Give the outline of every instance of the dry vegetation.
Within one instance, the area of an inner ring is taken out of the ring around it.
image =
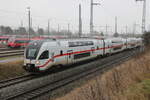
[[[14,61],[16,62],[2,63],[0,65],[0,80],[9,78],[19,76],[17,75],[21,75],[25,73],[25,72],[22,67],[23,63],[23,61]]]
[[[16,56],[5,57],[1,57],[0,60],[4,60],[11,59],[17,58],[15,59],[21,59],[19,60],[23,59],[23,56],[22,55],[18,55]]]
[[[73,91],[63,97],[56,99],[59,100],[150,100],[150,58],[150,52],[148,51],[140,55],[138,55],[133,59],[124,63],[113,69],[107,72],[100,76],[98,76],[94,79],[88,81],[87,84],[84,85],[79,88],[74,89]]]
[[[147,74],[145,74],[143,77],[142,79],[141,77],[141,81],[137,83],[132,85],[124,92],[124,96],[127,97],[127,100],[150,100],[150,74],[145,75]]]

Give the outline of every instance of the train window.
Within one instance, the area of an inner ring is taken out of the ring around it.
[[[97,46],[97,51],[99,48],[99,46]]]
[[[123,47],[117,47],[113,48],[113,50],[118,50],[122,48]]]
[[[27,54],[26,52],[27,59],[35,59],[36,57],[36,55],[37,49],[35,49],[29,48],[31,49],[27,49]]]
[[[63,51],[61,49],[60,54],[61,55],[63,55]]]
[[[69,47],[73,47],[84,46],[94,45],[95,44],[91,41],[79,41],[75,42],[69,42]]]
[[[16,40],[15,43],[29,43],[31,41],[27,40]]]
[[[45,51],[40,55],[39,60],[44,59],[48,59],[49,57],[49,51]]]
[[[74,59],[79,59],[90,56],[91,55],[90,52],[85,52],[87,53],[76,54],[74,55]]]
[[[122,43],[122,41],[112,41],[112,43]]]

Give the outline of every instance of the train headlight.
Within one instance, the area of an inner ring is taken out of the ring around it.
[[[40,63],[40,61],[35,61],[35,64],[39,65]]]

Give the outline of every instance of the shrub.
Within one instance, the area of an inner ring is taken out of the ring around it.
[[[145,32],[142,37],[143,37],[143,41],[145,45],[146,46],[150,46],[150,32]]]

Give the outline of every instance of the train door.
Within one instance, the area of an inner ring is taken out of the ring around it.
[[[102,42],[103,40],[103,48],[102,46],[103,50],[102,48],[103,52],[103,55],[105,55],[106,48],[105,47],[106,44],[103,38]]]
[[[126,37],[125,41],[126,39],[125,44],[126,48],[125,49],[129,48],[128,47],[128,42]]]
[[[67,53],[67,63],[73,63],[73,50],[68,50]]]
[[[51,59],[53,63],[55,59],[54,58],[54,54],[56,53],[52,52],[51,55]]]
[[[91,47],[92,54],[96,53],[95,52],[95,47]]]

